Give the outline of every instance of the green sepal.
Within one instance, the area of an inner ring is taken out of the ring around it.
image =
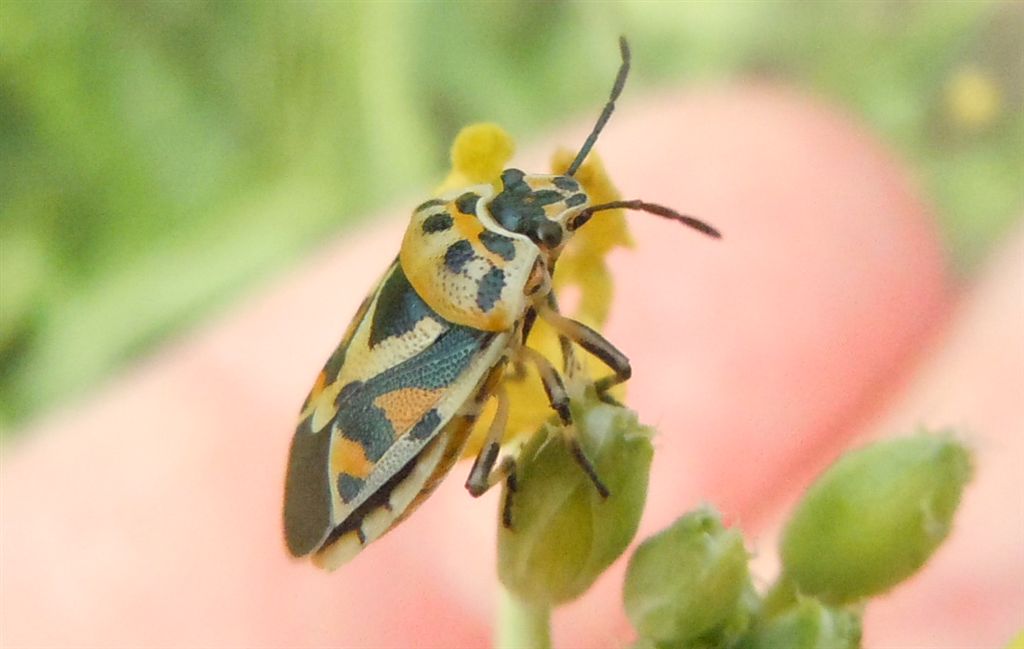
[[[510,509],[512,528],[500,527],[498,543],[499,578],[507,589],[525,602],[538,606],[555,606],[578,598],[625,549],[635,535],[645,503],[650,465],[653,455],[652,430],[640,424],[632,411],[587,398],[574,400],[572,410],[583,448],[610,494],[605,500],[569,452],[556,427],[547,425],[526,443],[518,457],[518,489],[513,496]]]
[[[861,617],[858,612],[826,606],[814,598],[798,597],[797,601],[783,612],[760,622],[757,629],[736,648],[738,649],[858,649],[861,645]]]

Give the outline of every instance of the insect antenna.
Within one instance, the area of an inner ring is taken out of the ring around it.
[[[579,228],[597,212],[614,209],[627,209],[647,212],[682,223],[714,238],[721,238],[720,232],[710,225],[694,217],[681,214],[668,207],[639,200],[614,201],[588,207],[579,213],[568,226],[572,230]],[[620,36],[619,43],[622,61],[608,100],[595,124],[578,153],[564,174],[571,177],[576,173],[592,149],[598,137],[613,113],[616,101],[622,93],[630,69],[631,55],[628,43],[624,36]]]
[[[682,223],[714,238],[721,238],[720,232],[710,225],[694,217],[681,214],[670,208],[658,204],[648,203],[641,200],[619,200],[588,207],[581,211],[573,221],[573,229],[576,229],[588,221],[593,214],[597,212],[614,209],[627,209],[647,212]]]
[[[593,147],[600,133],[606,124],[615,108],[615,102],[623,90],[630,67],[631,55],[628,43],[624,36],[620,36],[619,43],[622,62],[608,100],[603,109],[601,114],[577,155],[568,168],[565,175],[572,176],[576,173]]]

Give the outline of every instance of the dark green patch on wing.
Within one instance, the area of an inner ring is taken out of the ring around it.
[[[381,395],[408,388],[431,390],[447,388],[459,379],[478,354],[496,334],[477,330],[462,326],[449,324],[447,329],[428,347],[415,356],[339,394],[336,427],[345,437],[359,443],[364,447],[367,459],[377,461],[403,431],[394,431],[384,412],[373,403]],[[443,424],[435,414],[429,430],[417,424],[417,438],[426,439]],[[422,413],[424,422],[430,418],[431,409]]]
[[[300,424],[291,444],[285,489],[284,520],[287,546],[293,556],[303,556],[317,549],[321,544],[331,525],[331,482],[327,475],[327,467],[331,435],[330,427],[325,427],[318,433],[313,434],[310,428],[312,417],[307,417]]]
[[[425,318],[431,318],[440,322],[444,321],[420,297],[412,287],[399,264],[395,264],[391,273],[387,276],[379,293],[369,335],[369,345],[374,347],[387,338],[403,335],[413,330],[418,322]]]

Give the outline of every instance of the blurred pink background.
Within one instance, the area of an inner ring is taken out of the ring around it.
[[[951,278],[932,213],[904,164],[854,119],[831,106],[777,85],[738,84],[632,99],[616,116],[597,148],[623,195],[661,202],[699,216],[722,230],[725,239],[716,243],[642,214],[630,215],[637,248],[612,257],[618,295],[606,333],[634,362],[627,402],[659,431],[648,504],[638,538],[644,538],[702,502],[712,503],[748,536],[760,585],[776,576],[774,537],[797,495],[841,450],[875,437],[909,433],[921,426],[956,429],[977,452],[977,477],[966,493],[952,536],[920,574],[866,607],[865,647],[999,647],[1024,625],[1024,504],[1019,477],[1024,459],[1024,230],[1014,230],[973,280],[961,283]],[[280,505],[285,459],[298,405],[363,296],[398,249],[408,208],[420,201],[409,195],[378,218],[119,377],[90,400],[56,412],[3,452],[0,537],[0,639],[5,647],[139,646],[210,647],[475,647],[489,645],[497,592],[494,564],[496,493],[475,501],[463,491],[466,462],[411,519],[333,575],[288,558],[281,538]],[[624,556],[585,597],[555,613],[555,644],[559,647],[623,647],[634,639],[620,606]],[[590,124],[583,122],[529,147],[515,162],[527,169],[543,169],[552,147],[580,142]]]

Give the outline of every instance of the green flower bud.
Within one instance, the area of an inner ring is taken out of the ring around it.
[[[849,603],[885,591],[918,570],[947,535],[963,489],[971,475],[971,458],[967,449],[947,435],[922,435],[880,442],[845,455],[822,475],[804,496],[783,534],[781,553],[784,572],[802,594],[814,595],[827,603]]]
[[[800,597],[795,604],[779,615],[771,618],[760,627],[752,636],[740,645],[745,649],[859,649],[861,636],[861,621],[859,615],[850,611],[827,607],[814,598]]]
[[[511,500],[512,529],[500,528],[498,543],[499,578],[509,591],[525,602],[537,606],[554,606],[574,599],[586,591],[601,573],[623,552],[635,534],[644,505],[653,450],[650,438],[652,430],[638,423],[634,412],[593,400],[576,399],[573,403],[573,414],[583,448],[610,494],[605,500],[566,448],[558,430],[547,426],[529,440],[518,457],[518,488]]]
[[[624,591],[624,601],[627,614],[641,637],[650,638],[655,644],[677,647],[705,647],[722,646],[745,630],[757,602],[749,579],[748,555],[739,531],[724,528],[717,512],[706,507],[685,515],[668,528],[643,542],[632,556],[628,567]]]

